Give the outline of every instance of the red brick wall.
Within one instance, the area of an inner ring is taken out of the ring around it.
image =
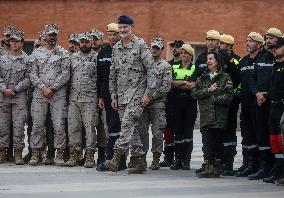
[[[263,34],[269,27],[276,27],[284,31],[284,1],[280,0],[179,0],[94,0],[11,0],[3,1],[0,1],[0,28],[6,25],[13,25],[23,30],[26,34],[26,39],[35,39],[36,33],[40,31],[45,24],[52,23],[57,23],[61,26],[60,39],[61,45],[66,46],[67,35],[73,32],[78,32],[90,30],[93,26],[101,30],[105,29],[106,24],[115,21],[117,17],[122,14],[128,14],[134,18],[136,26],[134,33],[148,41],[154,36],[159,36],[167,40],[173,40],[177,38],[188,41],[203,42],[205,32],[210,29],[215,29],[234,36],[237,42],[235,48],[239,54],[244,55],[244,42],[248,33],[252,31],[256,31]]]

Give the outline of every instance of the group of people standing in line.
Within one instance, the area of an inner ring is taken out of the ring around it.
[[[131,17],[123,15],[118,18],[117,23],[110,23],[106,28],[109,40],[108,44],[103,43],[103,33],[94,28],[91,32],[70,35],[68,51],[58,45],[59,27],[55,24],[46,25],[40,33],[33,52],[29,56],[22,51],[25,33],[11,26],[4,28],[4,38],[0,61],[0,163],[13,160],[20,165],[25,161],[32,165],[37,165],[42,160],[47,164],[55,164],[59,166],[75,166],[81,164],[88,168],[94,167],[94,151],[98,149],[97,171],[115,171],[127,169],[129,174],[146,172],[147,165],[146,155],[149,150],[149,126],[152,130],[152,140],[151,151],[154,157],[149,169],[157,170],[161,167],[169,167],[173,170],[190,170],[191,155],[193,148],[193,132],[199,105],[200,117],[200,131],[202,136],[204,164],[195,172],[199,178],[210,178],[234,175],[251,179],[263,179],[265,182],[283,184],[284,170],[283,137],[280,123],[284,105],[284,39],[281,31],[275,28],[268,29],[264,36],[255,32],[248,34],[246,42],[247,55],[241,58],[233,52],[234,40],[232,36],[213,30],[206,31],[206,43],[207,51],[199,55],[194,63],[195,48],[179,39],[170,44],[173,49],[173,59],[168,62],[161,58],[166,42],[160,38],[152,38],[149,49],[145,42],[132,33],[134,21]],[[237,141],[236,137],[237,117],[241,103],[241,126],[243,165],[237,170],[233,169]],[[23,159],[22,154],[24,146],[24,125],[28,125],[29,152]],[[164,153],[164,161],[160,162],[161,153]],[[126,159],[130,153],[130,159],[127,166]]]

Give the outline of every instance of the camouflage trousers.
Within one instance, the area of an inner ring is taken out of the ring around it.
[[[138,101],[130,102],[131,103],[125,105],[121,105],[119,108],[119,114],[121,122],[121,131],[120,136],[117,140],[114,147],[114,150],[119,149],[120,149],[127,155],[129,147],[130,149],[132,157],[133,156],[140,156],[144,155],[143,147],[141,143],[140,136],[138,129],[138,123],[143,111],[143,107],[141,106],[140,101],[136,100]]]
[[[166,126],[165,108],[145,108],[140,119],[139,120],[139,129],[142,145],[143,143],[143,150],[146,154],[147,153],[149,149],[149,127],[151,123],[152,139],[152,145],[151,152],[154,153],[156,152],[161,153],[163,152],[163,131]]]
[[[43,147],[45,142],[46,136],[45,128],[47,115],[48,111],[48,108],[50,108],[51,120],[53,125],[54,131],[54,148],[58,149],[62,149],[65,148],[66,144],[65,121],[66,116],[67,118],[67,104],[65,98],[54,98],[52,99],[48,102],[44,102],[40,99],[36,99],[34,98],[32,102],[31,108],[31,112],[33,120],[33,124],[31,138],[31,148],[34,149],[39,149]]]
[[[24,140],[25,137],[24,132],[24,127],[27,117],[27,107],[25,104],[9,103],[0,103],[0,145],[1,145],[7,148],[10,146],[10,131],[11,131],[10,127],[13,126],[12,132],[13,143],[13,147],[17,146],[21,146],[23,148],[25,147]]]
[[[68,109],[68,126],[69,144],[70,148],[71,146],[73,147],[77,150],[81,150],[82,144],[82,127],[84,126],[86,133],[86,148],[95,149],[96,147],[96,127],[98,123],[98,110],[97,103],[95,102],[80,102],[70,101],[70,103]]]

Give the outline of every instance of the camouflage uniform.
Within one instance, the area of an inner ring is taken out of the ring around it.
[[[114,149],[122,151],[122,153],[127,153],[129,144],[131,147],[131,156],[141,156],[145,153],[143,150],[138,129],[138,119],[141,117],[143,110],[141,103],[141,99],[143,95],[151,95],[153,84],[153,78],[151,81],[150,77],[153,72],[154,61],[150,51],[142,39],[133,36],[133,37],[126,47],[123,47],[121,40],[113,47],[112,63],[110,71],[110,81],[109,86],[112,99],[118,99],[119,113],[121,121],[121,133],[119,139],[116,141]]]
[[[208,159],[208,163],[203,171],[199,175],[199,177],[219,177],[222,169],[222,161],[221,161],[223,154],[223,133],[226,126],[228,117],[229,105],[233,97],[233,89],[232,82],[229,75],[221,71],[220,71],[215,74],[209,73],[204,74],[197,79],[196,86],[193,88],[192,93],[193,98],[198,100],[199,107],[200,111],[200,126],[204,128],[204,133],[201,135],[205,136],[203,144],[207,149],[204,150],[204,158]],[[216,83],[218,87],[215,91],[209,93],[208,88],[214,83]]]
[[[15,56],[8,54],[1,57],[0,62],[0,88],[1,92],[8,88],[13,90],[17,94],[12,97],[6,97],[2,92],[0,95],[0,144],[7,148],[9,147],[9,133],[11,124],[13,121],[13,147],[19,146],[23,149],[25,145],[24,142],[24,126],[27,116],[27,108],[26,104],[27,100],[26,90],[30,87],[31,83],[28,77],[27,66],[27,55],[23,54],[19,56]]]
[[[153,102],[148,106],[144,110],[140,120],[139,121],[139,129],[141,136],[143,147],[144,152],[147,153],[149,148],[149,133],[148,133],[150,122],[151,124],[152,132],[153,136],[152,145],[152,152],[155,153],[155,152],[162,153],[163,149],[163,130],[166,124],[165,112],[165,108],[166,94],[170,91],[171,87],[172,75],[171,67],[165,60],[161,59],[156,63],[156,70],[158,75],[156,80],[159,81],[159,89],[154,93]]]
[[[50,107],[51,118],[52,120],[55,134],[54,143],[54,148],[61,149],[65,148],[66,142],[66,138],[64,126],[64,120],[67,115],[66,92],[66,83],[68,82],[70,75],[70,62],[68,54],[62,47],[57,46],[51,51],[50,51],[43,47],[37,49],[39,50],[34,51],[34,56],[30,60],[32,66],[31,71],[30,77],[32,82],[35,87],[33,94],[33,98],[31,107],[31,111],[33,120],[33,126],[31,138],[31,149],[39,149],[43,147],[44,143],[44,129],[48,108]],[[55,94],[50,98],[45,98],[40,90],[45,86],[51,87]]]
[[[86,148],[95,149],[96,139],[96,133],[95,128],[97,125],[98,120],[97,93],[96,80],[97,82],[97,71],[96,60],[97,56],[96,52],[92,51],[86,55],[79,52],[73,54],[70,59],[71,61],[71,90],[69,100],[70,103],[68,109],[68,118],[69,144],[77,150],[81,150],[82,140],[82,133],[81,135],[82,124],[84,125],[86,132]]]

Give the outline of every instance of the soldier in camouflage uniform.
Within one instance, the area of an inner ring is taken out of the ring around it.
[[[4,39],[1,41],[3,45],[3,49],[1,46],[0,49],[0,56],[8,54],[10,51],[10,36],[13,31],[16,31],[16,28],[12,26],[6,26],[5,28],[4,26],[3,35]],[[11,147],[7,148],[7,156],[6,154],[7,161],[12,162],[14,161],[13,150],[13,133],[12,128],[11,126],[10,137],[10,146]]]
[[[209,149],[204,150],[204,157],[208,158],[208,163],[204,169],[197,175],[201,178],[220,177],[222,169],[222,161],[221,161],[223,154],[223,132],[226,127],[227,123],[229,107],[231,101],[233,97],[233,84],[231,80],[230,76],[222,71],[223,65],[222,58],[220,54],[216,52],[209,52],[207,56],[207,62],[208,68],[205,73],[198,78],[195,86],[192,91],[192,95],[194,99],[198,100],[199,107],[200,111],[200,127],[204,127],[204,133],[201,134],[205,136],[206,141],[202,143]]]
[[[87,168],[92,168],[94,165],[94,154],[96,142],[96,134],[95,127],[97,126],[98,118],[98,109],[97,102],[98,104],[97,93],[97,53],[91,49],[92,39],[90,33],[83,33],[79,35],[80,43],[80,51],[70,56],[71,66],[71,90],[69,99],[68,116],[68,127],[69,137],[70,155],[70,159],[66,163],[67,166],[74,166],[78,164],[79,160],[79,156],[82,145],[82,125],[84,125],[86,133],[86,144],[85,148],[86,158],[84,166]]]
[[[35,87],[31,108],[33,122],[33,126],[31,138],[32,158],[29,162],[30,165],[37,165],[39,160],[39,155],[40,149],[44,146],[45,124],[48,109],[50,109],[51,117],[55,134],[54,141],[54,146],[57,150],[57,153],[55,163],[60,166],[65,165],[63,158],[63,151],[66,145],[66,138],[64,124],[67,115],[66,92],[66,84],[70,77],[70,62],[68,52],[61,47],[57,45],[57,43],[59,28],[56,24],[50,24],[45,26],[45,37],[46,45],[43,47],[35,51],[34,56],[30,59],[31,65],[31,72],[30,77],[32,82]]]
[[[157,81],[159,81],[159,87],[157,91],[153,95],[148,106],[145,108],[139,121],[139,131],[145,154],[145,157],[148,151],[149,147],[149,132],[148,134],[150,123],[151,127],[153,136],[152,141],[152,148],[151,150],[153,154],[153,159],[152,163],[150,167],[151,170],[158,170],[160,167],[159,163],[161,154],[163,150],[163,131],[166,125],[165,108],[166,95],[170,91],[171,87],[172,75],[171,65],[160,57],[164,48],[164,41],[160,38],[156,38],[151,41],[151,52],[153,56],[155,63],[156,68],[154,69],[157,71],[158,75]]]
[[[142,157],[145,153],[143,150],[138,129],[138,121],[142,114],[144,106],[149,104],[152,91],[153,91],[154,83],[151,78],[153,71],[154,63],[153,58],[149,49],[143,40],[133,35],[131,31],[133,26],[134,21],[129,16],[120,16],[118,20],[120,36],[123,38],[113,48],[112,62],[110,72],[110,82],[109,84],[112,101],[112,107],[119,111],[121,122],[121,134],[115,144],[113,160],[106,160],[106,166],[112,171],[117,171],[120,159],[127,152],[130,144],[131,150],[131,155],[136,158],[134,168],[129,169],[127,173],[141,173],[147,171]]]
[[[3,45],[3,49],[1,46],[0,51],[0,56],[4,55],[8,53],[9,53],[10,49],[10,37],[12,32],[18,30],[14,27],[10,26],[5,26],[7,27],[4,27],[3,33],[3,37],[4,37],[2,41],[1,41]]]
[[[68,49],[70,54],[72,54],[78,51],[79,51],[79,39],[77,34],[70,34],[68,41],[69,43]]]
[[[27,64],[27,55],[22,52],[22,49],[24,41],[24,33],[17,30],[13,30],[10,35],[10,43],[11,49],[8,54],[4,55],[0,58],[0,127],[0,164],[6,160],[5,148],[8,148],[10,143],[10,131],[11,131],[10,127],[13,126],[12,133],[14,151],[15,161],[16,165],[23,165],[22,152],[25,145],[24,142],[24,126],[27,116],[27,112],[26,97],[27,99],[26,90],[30,87],[31,83],[28,77]]]

